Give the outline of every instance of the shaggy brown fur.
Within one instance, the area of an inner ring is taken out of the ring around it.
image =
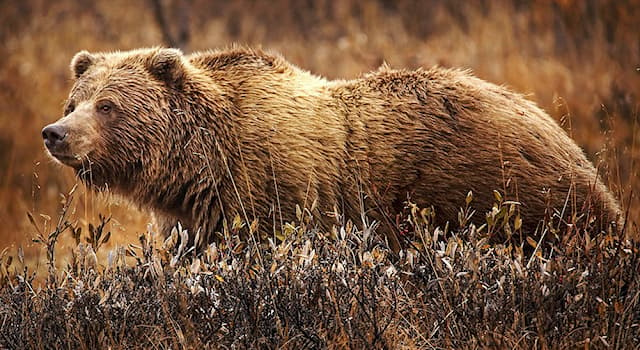
[[[209,234],[220,229],[223,218],[259,219],[262,230],[269,231],[294,218],[296,204],[306,208],[317,202],[314,214],[325,227],[335,221],[325,215],[335,207],[348,218],[359,219],[364,206],[368,215],[387,223],[384,213],[398,213],[408,198],[422,206],[433,205],[440,221],[454,221],[468,191],[474,192],[475,221],[481,223],[494,202],[493,190],[498,190],[508,199],[520,202],[524,230],[532,234],[550,209],[588,207],[603,222],[615,219],[620,207],[598,177],[596,171],[580,149],[549,115],[519,95],[474,77],[465,71],[437,68],[416,71],[394,70],[385,67],[355,80],[330,82],[297,68],[280,57],[249,49],[234,49],[185,55],[174,49],[146,49],[114,53],[77,53],[71,66],[76,81],[68,99],[65,116],[57,123],[66,129],[64,144],[51,153],[64,163],[75,168],[84,181],[120,194],[153,211],[164,233],[179,221],[185,226]]]

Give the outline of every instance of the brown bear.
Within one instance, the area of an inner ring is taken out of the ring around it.
[[[193,231],[209,234],[221,230],[223,219],[231,220],[237,215],[251,223],[257,217],[262,231],[273,232],[283,223],[295,219],[296,205],[312,209],[317,222],[326,228],[336,221],[326,213],[337,210],[347,218],[359,220],[362,214],[382,222],[381,230],[387,234],[393,246],[398,244],[389,214],[400,212],[408,199],[422,207],[433,206],[439,224],[458,220],[458,212],[470,190],[477,213],[471,220],[481,224],[494,203],[494,190],[519,204],[523,230],[532,236],[545,216],[571,211],[567,207],[590,213],[600,224],[616,220],[620,208],[581,150],[550,116],[518,94],[474,77],[468,71],[439,68],[412,71],[383,68],[353,80],[329,81],[298,68],[281,57],[258,50],[235,48],[184,55],[177,49],[154,48],[112,53],[79,52],[70,62],[74,81],[62,119],[43,129],[44,142],[52,157],[75,169],[81,180],[100,190],[108,189],[151,211],[165,234],[178,222]]]

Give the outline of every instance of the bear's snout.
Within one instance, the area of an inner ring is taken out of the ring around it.
[[[57,124],[51,124],[43,128],[42,133],[42,138],[43,136],[45,146],[52,152],[61,147],[67,135],[67,130],[64,126]]]

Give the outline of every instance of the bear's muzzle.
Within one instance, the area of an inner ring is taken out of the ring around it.
[[[64,162],[65,158],[75,158],[65,154],[68,153],[69,146],[67,141],[68,131],[66,127],[60,124],[54,123],[47,126],[43,128],[42,133],[43,140],[45,145],[47,149],[51,155],[59,160]]]

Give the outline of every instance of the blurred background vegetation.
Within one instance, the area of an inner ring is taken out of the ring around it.
[[[179,47],[188,52],[243,43],[279,52],[296,65],[328,78],[354,78],[386,62],[395,67],[417,68],[435,65],[470,68],[479,77],[526,94],[560,122],[597,165],[612,190],[630,212],[631,221],[636,222],[640,215],[638,169],[639,150],[640,42],[640,1],[572,0],[537,1],[389,0],[370,1],[340,0],[209,1],[203,0],[109,1],[75,0],[0,1],[0,248],[24,246],[28,258],[37,262],[44,254],[30,243],[35,231],[25,213],[32,212],[37,224],[52,227],[57,217],[62,193],[68,192],[76,182],[71,171],[53,163],[45,154],[40,135],[43,126],[58,119],[71,84],[68,66],[71,57],[79,50],[101,51],[122,50],[158,45]],[[80,185],[72,216],[82,223],[96,220],[98,213],[113,216],[109,229],[113,232],[111,244],[136,241],[137,234],[145,230],[150,217],[122,203],[87,191]],[[72,245],[72,238],[68,237],[58,245],[59,250]]]

